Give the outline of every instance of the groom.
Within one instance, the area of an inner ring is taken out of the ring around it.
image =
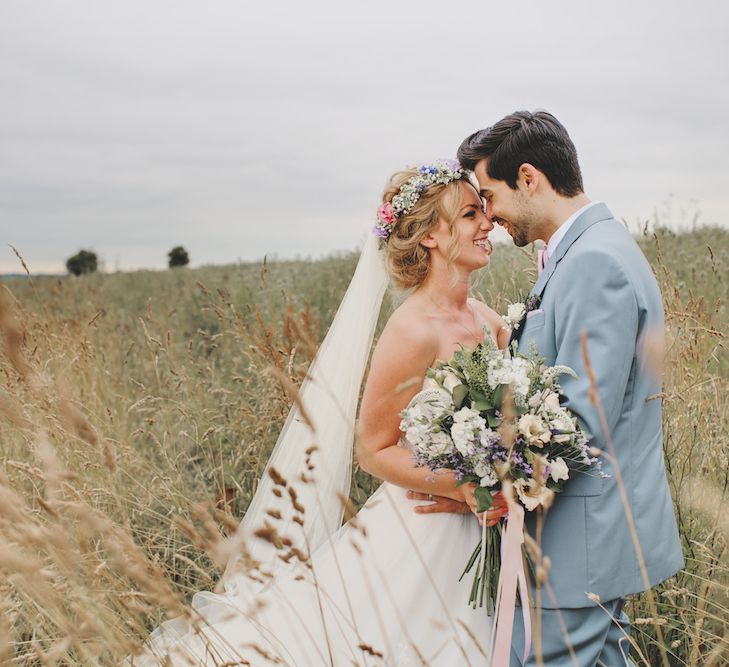
[[[629,622],[623,610],[625,596],[654,586],[683,568],[683,559],[663,461],[660,370],[654,353],[664,336],[663,306],[657,282],[637,243],[604,203],[592,202],[584,192],[576,150],[564,127],[549,112],[521,112],[510,114],[491,127],[473,134],[461,143],[457,156],[463,167],[474,171],[491,220],[504,226],[519,248],[541,239],[546,246],[539,256],[539,277],[530,294],[537,306],[513,334],[521,350],[528,351],[534,343],[548,365],[567,365],[577,372],[579,380],[564,374],[560,379],[567,405],[589,434],[592,446],[604,451],[603,468],[609,478],[588,474],[575,474],[544,516],[539,544],[551,563],[546,584],[533,593],[541,620],[541,653],[544,666],[578,665],[582,667],[633,664],[627,661]],[[590,399],[590,381],[580,345],[583,331],[587,337],[587,351],[606,425]],[[521,613],[516,613],[510,667],[522,666],[519,647],[524,645]],[[638,544],[634,543],[617,478],[621,477]],[[526,530],[537,540],[537,513],[527,513]],[[537,665],[536,645],[526,665]],[[586,594],[596,594],[609,615]],[[435,502],[432,511],[448,511],[448,506]]]

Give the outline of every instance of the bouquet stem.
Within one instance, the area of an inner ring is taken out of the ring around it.
[[[460,577],[459,581],[476,566],[473,576],[468,604],[474,609],[478,606],[483,606],[485,599],[488,615],[492,615],[495,608],[499,574],[501,565],[501,523],[489,529],[484,521],[481,539],[476,545]]]

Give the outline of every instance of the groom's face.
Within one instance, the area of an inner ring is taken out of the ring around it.
[[[516,246],[523,247],[535,240],[537,220],[529,204],[529,199],[522,190],[519,181],[516,189],[512,189],[505,181],[492,179],[487,172],[487,160],[483,159],[476,164],[474,172],[479,184],[480,193],[486,202],[486,214],[490,221],[498,224],[505,228],[512,238]]]

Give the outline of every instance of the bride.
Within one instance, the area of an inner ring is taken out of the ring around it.
[[[437,474],[413,466],[407,443],[401,436],[399,414],[417,392],[430,386],[425,372],[438,359],[449,359],[461,345],[472,348],[488,334],[504,348],[510,334],[495,311],[468,295],[470,274],[488,265],[492,248],[488,235],[494,227],[485,214],[481,198],[464,171],[454,161],[440,161],[394,174],[386,188],[371,239],[367,242],[351,284],[286,423],[248,512],[228,547],[237,553],[225,573],[225,594],[198,593],[193,600],[191,619],[166,622],[152,634],[146,653],[131,660],[134,665],[170,664],[331,666],[424,665],[439,667],[487,665],[491,623],[485,609],[467,606],[470,578],[458,582],[462,567],[481,534],[471,485],[457,486],[451,473]],[[373,353],[359,413],[358,442],[359,465],[384,482],[359,512],[339,529],[348,489],[356,404],[387,277],[395,288],[412,291],[388,320]],[[488,511],[487,522],[495,523],[505,512],[502,507]],[[413,499],[435,501],[430,505],[414,505]]]

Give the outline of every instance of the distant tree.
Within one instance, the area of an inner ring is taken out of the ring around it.
[[[75,255],[69,258],[66,262],[66,267],[69,273],[78,276],[89,273],[97,272],[98,262],[97,256],[93,251],[81,250]]]
[[[168,263],[170,268],[185,266],[190,262],[187,250],[182,246],[177,246],[168,252]]]

